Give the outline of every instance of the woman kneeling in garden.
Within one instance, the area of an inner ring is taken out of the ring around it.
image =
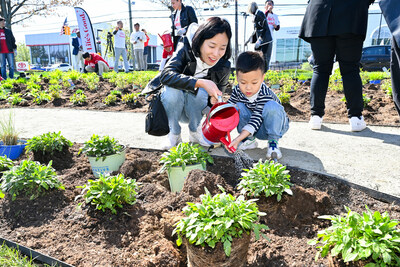
[[[162,102],[168,117],[170,132],[168,136],[168,141],[163,149],[168,149],[177,145],[181,140],[181,129],[179,121],[188,122],[190,133],[189,141],[199,143],[205,146],[209,146],[202,136],[200,123],[203,115],[202,112],[207,106],[208,102],[208,96],[211,96],[211,103],[216,103],[219,95],[220,97],[228,84],[230,72],[230,62],[228,61],[231,56],[230,40],[232,35],[229,23],[225,20],[218,17],[212,17],[203,24],[199,26],[194,23],[190,25],[186,35],[178,45],[177,50],[165,67],[161,74],[161,81],[164,87],[161,97]]]

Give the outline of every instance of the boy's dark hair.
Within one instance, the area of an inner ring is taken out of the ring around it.
[[[134,26],[139,26],[140,28],[140,24],[139,23],[135,23]]]
[[[273,3],[271,4],[274,5],[274,1],[272,0],[269,0],[265,1],[265,5],[266,4],[269,2]]]
[[[200,25],[193,38],[192,43],[192,48],[194,53],[196,57],[200,57],[200,49],[203,44],[205,40],[213,38],[216,35],[222,33],[226,33],[228,38],[228,42],[226,50],[224,56],[221,58],[228,60],[230,59],[232,53],[231,46],[231,40],[232,34],[230,25],[228,21],[219,17],[210,17],[204,24]]]
[[[263,74],[265,71],[265,62],[260,52],[247,51],[242,53],[238,56],[236,63],[236,72],[248,73],[249,72],[257,70],[261,70]]]
[[[82,54],[82,57],[85,59],[90,57],[90,53],[88,52],[86,52]]]

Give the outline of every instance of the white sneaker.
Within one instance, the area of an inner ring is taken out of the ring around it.
[[[211,144],[208,143],[202,133],[202,132],[199,131],[200,127],[199,128],[196,132],[189,131],[189,140],[190,142],[200,144],[202,146],[209,147]]]
[[[356,132],[358,132],[364,130],[366,128],[366,124],[363,116],[359,117],[354,116],[349,119],[351,130],[351,131]]]
[[[181,135],[175,135],[171,133],[169,133],[168,136],[168,140],[166,140],[166,141],[162,147],[163,150],[167,150],[172,149],[170,148],[177,146],[181,141],[182,143]]]
[[[311,129],[314,130],[320,130],[322,125],[323,118],[317,115],[312,115],[314,116],[311,116],[309,123]]]
[[[282,158],[282,154],[279,148],[278,143],[278,142],[274,140],[271,140],[268,142],[269,146],[267,152],[267,156],[266,154],[267,159],[278,159]]]
[[[253,149],[257,148],[258,146],[258,144],[255,138],[256,137],[251,137],[253,138],[248,138],[238,146],[238,149],[242,150]]]

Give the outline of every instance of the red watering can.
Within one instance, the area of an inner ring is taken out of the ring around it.
[[[236,108],[231,104],[222,101],[222,97],[218,97],[219,103],[213,105],[207,116],[207,117],[202,126],[202,132],[205,139],[211,143],[216,143],[221,142],[233,153],[237,150],[232,147],[228,148],[231,142],[230,132],[235,128],[236,128],[239,122],[239,114]],[[225,138],[228,137],[228,140]]]

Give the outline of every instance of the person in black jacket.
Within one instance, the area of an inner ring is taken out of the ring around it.
[[[263,11],[259,10],[256,2],[249,3],[248,11],[255,16],[254,19],[254,25],[255,31],[253,34],[257,39],[255,43],[255,50],[259,50],[262,51],[265,64],[265,72],[267,72],[269,68],[270,56],[273,43],[271,32],[269,28],[268,22],[266,17]]]
[[[182,4],[182,0],[171,0],[171,5],[174,10],[170,17],[172,21],[172,34],[174,46],[174,51],[176,51],[177,45],[180,40],[186,33],[189,25],[193,23],[198,23],[198,20],[194,10],[191,6],[186,6]]]
[[[349,119],[351,131],[361,131],[366,128],[366,124],[362,115],[363,108],[362,89],[362,84],[359,72],[359,63],[361,58],[363,42],[365,38],[366,34],[368,15],[368,9],[373,0],[310,0],[301,27],[299,37],[310,43],[314,59],[313,74],[311,85],[311,114],[310,125],[311,129],[320,129],[322,124],[322,119],[324,114],[325,102],[329,79],[332,69],[335,56],[339,64],[343,82],[344,92],[346,99]]]
[[[398,0],[380,0],[379,4],[388,26],[393,36],[392,40],[391,59],[391,65],[390,65],[392,84],[392,90],[393,98],[397,112],[400,114],[400,59],[400,6]]]
[[[9,73],[9,77],[13,79],[14,77],[14,51],[17,48],[15,39],[11,30],[5,28],[5,19],[2,17],[0,17],[0,50],[1,70],[1,74],[4,79],[7,79],[7,63],[8,61]]]
[[[160,80],[164,87],[161,97],[162,102],[168,117],[170,132],[168,138],[168,142],[163,148],[168,149],[177,145],[181,140],[181,128],[178,121],[189,121],[190,141],[198,143],[205,146],[209,146],[202,136],[201,131],[200,122],[202,118],[202,111],[207,107],[208,101],[208,96],[211,96],[211,103],[216,103],[218,96],[222,95],[228,85],[230,70],[230,65],[231,49],[230,40],[232,35],[229,23],[225,20],[218,17],[212,17],[203,24],[199,26],[196,24],[191,24],[188,30],[187,36],[180,42],[176,51],[166,65],[160,75]]]
[[[83,72],[84,65],[84,61],[82,56],[83,52],[82,40],[81,39],[80,32],[78,29],[76,32],[76,37],[72,39],[73,52],[71,53],[74,55],[75,59],[74,65],[74,69],[80,72],[82,70]]]

